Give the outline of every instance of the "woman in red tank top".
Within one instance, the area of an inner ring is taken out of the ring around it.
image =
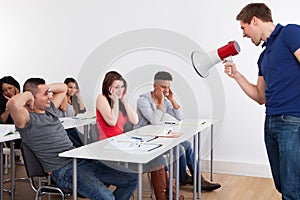
[[[96,104],[96,108],[97,126],[99,134],[99,140],[101,140],[124,133],[124,127],[127,121],[135,125],[138,123],[138,117],[136,112],[132,108],[126,100],[125,97],[127,89],[127,84],[125,80],[117,71],[111,71],[106,74],[102,84],[102,93],[97,97]]]

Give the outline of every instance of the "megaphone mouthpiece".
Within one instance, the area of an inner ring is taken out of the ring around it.
[[[191,55],[192,64],[197,73],[203,78],[205,78],[209,75],[208,71],[216,64],[228,57],[231,56],[237,55],[240,51],[240,47],[236,41],[230,41],[227,45],[220,47],[217,51],[213,51],[209,53],[202,53],[198,51],[193,51]]]

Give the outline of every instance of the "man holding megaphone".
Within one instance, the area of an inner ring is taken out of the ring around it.
[[[272,173],[276,188],[282,195],[282,199],[287,199],[300,200],[300,26],[293,24],[283,26],[279,24],[275,25],[272,19],[271,10],[263,3],[251,3],[244,7],[237,16],[236,20],[240,21],[241,28],[243,31],[243,37],[250,38],[253,43],[258,47],[263,40],[263,45],[264,49],[257,62],[259,71],[257,83],[255,84],[250,83],[237,69],[235,64],[231,62],[225,63],[225,72],[230,77],[236,80],[245,93],[252,99],[260,104],[265,104],[266,110],[265,126],[264,130],[265,134],[265,142]]]

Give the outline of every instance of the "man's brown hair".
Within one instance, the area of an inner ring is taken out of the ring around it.
[[[26,91],[30,91],[35,97],[36,92],[37,94],[38,89],[38,85],[40,85],[45,84],[45,80],[41,78],[31,78],[27,79],[23,86],[23,90],[24,92]]]
[[[264,22],[273,22],[271,10],[268,8],[266,4],[262,3],[250,3],[243,8],[238,15],[237,14],[236,20],[241,21],[244,23],[250,24],[252,19],[254,16],[260,19]]]

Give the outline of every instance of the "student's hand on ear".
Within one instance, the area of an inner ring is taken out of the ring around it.
[[[127,91],[124,91],[120,100],[123,102],[126,101],[125,97],[127,93]]]
[[[30,92],[31,96],[30,98],[26,103],[26,107],[27,107],[31,110],[33,110],[34,106],[34,98],[32,94]]]
[[[9,96],[3,94],[3,97],[7,100],[11,99],[9,98],[11,97],[7,97]]]
[[[115,93],[114,88],[110,87],[112,88],[109,88],[110,95],[109,96],[112,100],[116,102],[118,99],[118,97]]]
[[[156,91],[155,89],[155,95],[157,99],[159,104],[163,102],[164,98],[164,95],[162,90],[160,86],[159,85]]]
[[[14,94],[19,94],[20,92],[18,88],[16,86],[15,89],[16,93]]]
[[[168,100],[172,100],[174,96],[173,97],[173,93],[171,89],[169,89],[169,92],[167,96],[166,96]]]

